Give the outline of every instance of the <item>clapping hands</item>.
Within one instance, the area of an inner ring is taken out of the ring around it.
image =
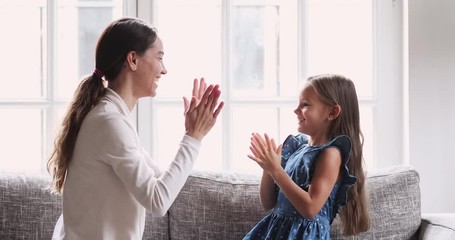
[[[185,97],[183,97],[184,105],[185,124],[186,134],[200,141],[211,129],[214,125],[220,112],[224,105],[224,102],[218,102],[221,92],[218,85],[207,85],[204,78],[199,79],[194,79],[192,97],[190,101]]]
[[[252,153],[247,156],[258,164],[261,168],[266,172],[270,174],[273,171],[278,168],[281,168],[281,158],[282,144],[277,147],[273,138],[271,138],[266,134],[263,136],[257,133],[253,133],[251,139],[251,144],[250,149]]]

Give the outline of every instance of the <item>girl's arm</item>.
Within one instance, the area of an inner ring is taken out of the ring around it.
[[[269,210],[273,208],[276,204],[277,198],[277,193],[274,181],[271,177],[267,172],[263,171],[263,172],[260,185],[260,197],[261,203],[263,207],[265,210]]]
[[[330,147],[322,151],[316,164],[313,178],[309,187],[308,192],[302,189],[291,179],[280,165],[281,155],[281,146],[276,148],[273,140],[266,134],[264,138],[258,134],[253,134],[250,148],[254,155],[249,155],[250,158],[258,163],[269,176],[273,179],[300,214],[311,220],[320,210],[328,198],[338,178],[340,166],[342,161],[340,151],[335,147]],[[280,154],[277,154],[278,150]]]
[[[314,173],[308,192],[300,188],[286,173],[282,168],[274,168],[270,174],[292,204],[299,212],[300,214],[309,219],[312,219],[321,209],[327,200],[338,178],[340,166],[341,166],[341,155],[339,151],[336,147],[330,147],[321,152],[315,168]]]
[[[265,210],[269,210],[275,207],[277,199],[278,194],[276,190],[274,181],[269,172],[265,171],[265,168],[261,166],[264,170],[262,175],[260,187],[260,198],[262,206]],[[257,139],[259,135],[254,133],[251,138],[251,144],[250,149],[253,154],[248,155],[249,158],[257,162],[257,158],[256,156],[260,154],[259,144]],[[273,161],[277,161],[281,169],[281,147],[283,146],[276,147],[275,143],[273,139],[271,139],[270,142],[271,145],[270,158]],[[268,136],[266,135],[266,136],[268,140]]]

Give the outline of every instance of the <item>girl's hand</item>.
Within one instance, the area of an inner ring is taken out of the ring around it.
[[[270,175],[274,171],[281,168],[281,155],[282,145],[276,146],[274,139],[269,138],[268,134],[264,134],[264,137],[257,133],[253,133],[251,139],[251,144],[250,149],[253,155],[249,154],[248,157],[259,164],[262,169]]]
[[[211,85],[207,87],[204,79],[202,77],[199,86],[196,78],[194,81],[193,90],[193,95],[190,102],[183,96],[184,103],[185,113],[185,124],[186,134],[200,141],[211,129],[214,125],[216,121],[217,117],[224,105],[224,103],[222,102],[218,104],[218,102],[221,92],[218,85]]]

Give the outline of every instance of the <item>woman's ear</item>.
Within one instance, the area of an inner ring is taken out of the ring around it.
[[[126,57],[126,63],[129,68],[134,71],[137,69],[138,57],[137,53],[134,51],[129,51]]]
[[[332,106],[329,114],[329,118],[328,118],[330,121],[335,119],[340,115],[341,111],[342,110],[340,105],[337,104]]]

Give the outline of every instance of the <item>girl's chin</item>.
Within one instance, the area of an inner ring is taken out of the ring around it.
[[[304,134],[306,134],[306,132],[304,128],[300,126],[297,128],[297,130],[298,132]]]

